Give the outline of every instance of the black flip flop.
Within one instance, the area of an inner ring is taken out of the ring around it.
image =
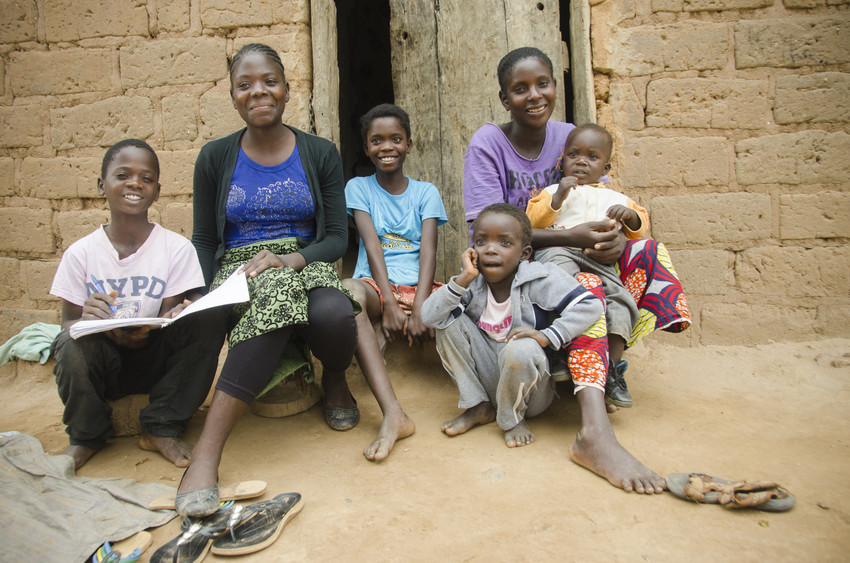
[[[230,527],[230,532],[221,536],[213,542],[211,552],[216,555],[241,555],[257,552],[272,544],[278,538],[287,522],[303,508],[304,501],[300,493],[284,493],[278,495],[271,500],[259,502],[245,507],[239,523]]]
[[[213,541],[227,530],[233,514],[233,509],[229,507],[220,509],[210,515],[203,518],[196,518],[186,517],[181,524],[181,534],[156,550],[150,558],[150,563],[196,563],[202,561],[209,551]]]

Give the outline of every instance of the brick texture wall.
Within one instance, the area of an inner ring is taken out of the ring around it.
[[[653,237],[666,243],[687,293],[695,322],[687,337],[664,338],[682,344],[754,344],[775,341],[850,336],[850,137],[850,13],[847,0],[592,0],[592,49],[599,122],[613,130],[616,144],[612,175],[619,187],[650,210]]]
[[[689,297],[695,324],[686,335],[668,339],[679,344],[746,344],[850,335],[850,134],[850,0],[592,0],[592,49],[599,122],[613,130],[616,146],[612,178],[652,213],[653,236],[667,244]],[[191,179],[195,156],[205,142],[243,126],[230,100],[225,61],[245,43],[260,39],[281,51],[293,94],[285,118],[296,127],[309,129],[312,71],[308,0],[126,0],[1,0],[0,19],[0,343],[33,321],[59,322],[59,304],[47,293],[62,250],[109,218],[104,201],[96,195],[96,180],[105,147],[129,136],[145,139],[158,151],[162,167],[162,196],[152,209],[151,218],[187,236],[191,230]]]

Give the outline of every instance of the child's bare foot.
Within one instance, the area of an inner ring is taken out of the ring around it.
[[[627,491],[650,494],[663,492],[666,487],[665,480],[640,462],[619,444],[612,430],[590,426],[582,426],[571,449],[571,457],[574,462],[609,480],[612,484]]]
[[[396,441],[411,436],[415,431],[415,423],[402,411],[398,409],[398,412],[385,414],[381,425],[374,441],[364,449],[363,455],[369,460],[378,461],[385,459],[389,454],[393,447]]]
[[[464,433],[476,425],[482,425],[495,421],[496,417],[496,412],[494,408],[490,403],[485,401],[473,407],[469,408],[457,418],[446,422],[441,426],[441,430],[450,437]]]
[[[96,453],[101,449],[99,448],[91,448],[79,445],[70,445],[59,455],[68,455],[73,458],[75,466],[75,471],[79,469]]]
[[[139,440],[138,444],[141,449],[148,451],[158,451],[167,459],[173,463],[176,467],[188,467],[190,463],[193,446],[179,438],[155,436],[147,432],[143,432]]]
[[[524,420],[509,430],[505,431],[505,439],[507,447],[519,447],[531,444],[534,440],[534,435],[529,428]]]
[[[621,409],[615,405],[606,403],[606,411],[609,413],[613,413]]]

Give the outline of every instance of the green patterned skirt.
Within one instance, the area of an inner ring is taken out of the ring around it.
[[[255,278],[246,277],[250,298],[248,302],[235,305],[230,311],[228,322],[230,348],[249,339],[288,326],[308,324],[308,291],[320,287],[338,288],[352,303],[356,314],[360,312],[360,306],[341,281],[333,265],[325,262],[315,262],[307,265],[300,273],[288,267],[267,269]],[[222,259],[221,265],[212,282],[211,289],[218,287],[238,268],[264,249],[280,255],[296,252],[299,248],[294,237],[255,243],[226,250]],[[304,339],[296,331],[290,340],[270,381],[259,395],[260,396],[287,377],[295,373],[302,375],[309,383],[314,379],[310,351]]]

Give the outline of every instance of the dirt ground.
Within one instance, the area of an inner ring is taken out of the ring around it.
[[[510,560],[709,561],[846,561],[850,545],[850,408],[850,339],[755,347],[679,347],[655,340],[628,352],[628,379],[636,407],[610,415],[620,442],[660,474],[699,471],[727,478],[772,479],[785,486],[796,496],[797,505],[790,513],[738,512],[683,501],[668,493],[654,496],[627,494],[570,461],[568,453],[578,425],[578,405],[566,387],[545,414],[529,421],[537,441],[528,447],[508,449],[495,423],[451,439],[439,432],[440,423],[457,415],[457,392],[432,349],[422,352],[391,345],[386,353],[393,382],[404,407],[417,424],[417,434],[399,443],[385,462],[369,463],[360,453],[377,429],[381,414],[355,367],[348,374],[363,414],[358,428],[346,433],[333,432],[324,424],[321,405],[284,420],[245,415],[230,437],[221,467],[222,483],[261,478],[270,484],[264,499],[285,491],[302,492],[306,508],[287,525],[279,540],[264,552],[241,558],[245,561],[506,561]],[[7,376],[0,378],[0,430],[17,430],[35,435],[50,453],[60,452],[68,442],[60,421],[62,406],[48,370],[41,377]],[[181,472],[157,454],[140,450],[132,436],[115,439],[79,472],[92,477],[125,477],[176,485]],[[154,543],[141,560],[178,533],[178,519],[152,531]],[[193,420],[186,439],[196,441],[203,424],[203,410]],[[209,555],[206,561],[227,560]]]

